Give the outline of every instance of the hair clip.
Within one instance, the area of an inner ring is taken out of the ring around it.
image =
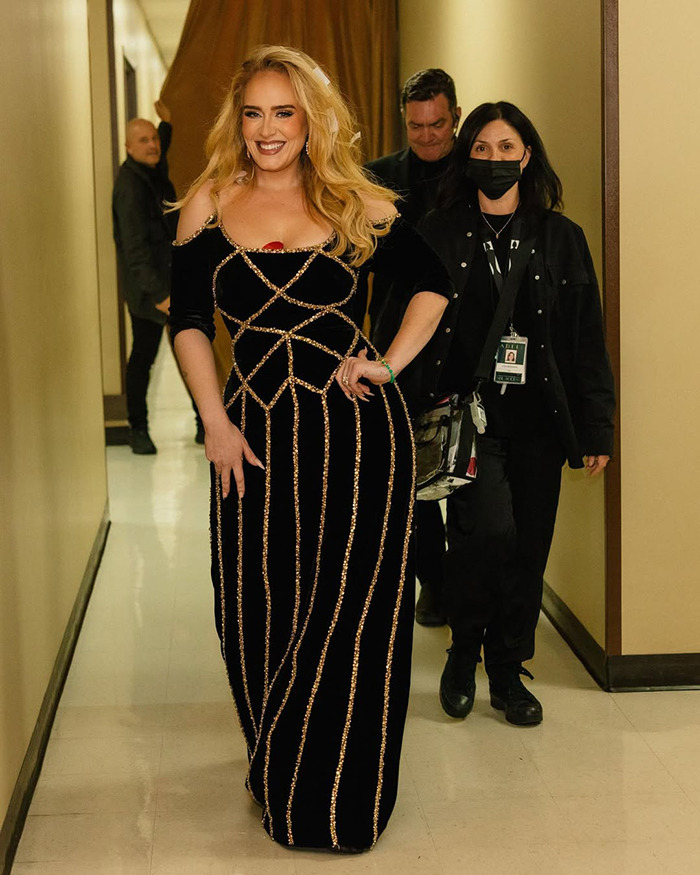
[[[352,137],[350,141],[350,145],[351,145],[361,138],[361,132],[357,131]]]
[[[313,67],[311,72],[321,83],[327,87],[330,87],[331,81],[327,75],[323,71],[319,66]]]
[[[339,124],[335,113],[332,109],[328,111],[328,123],[329,121],[328,129],[331,134],[336,134],[339,129]]]

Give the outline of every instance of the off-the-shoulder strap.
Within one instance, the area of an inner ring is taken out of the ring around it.
[[[183,246],[190,242],[200,235],[205,229],[217,226],[210,223],[216,218],[216,213],[212,213],[201,226],[196,229],[193,233],[182,239],[173,241],[173,246]]]
[[[397,212],[391,215],[381,218],[382,219],[370,220],[373,227],[381,229],[387,226],[391,226],[396,220],[396,219],[401,217],[401,212]]]

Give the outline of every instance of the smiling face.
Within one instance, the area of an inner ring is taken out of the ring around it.
[[[154,168],[159,162],[161,155],[161,149],[158,131],[152,123],[143,119],[134,119],[127,125],[126,149],[127,153],[133,160]]]
[[[242,115],[242,132],[250,157],[259,169],[266,172],[279,172],[297,164],[308,134],[306,114],[299,103],[289,78],[285,73],[269,70],[254,74],[245,90]]]
[[[472,145],[469,158],[492,160],[520,160],[521,172],[527,165],[530,159],[531,149],[525,145],[517,130],[502,119],[497,119],[486,124],[477,135]]]
[[[404,116],[409,146],[418,158],[427,162],[437,161],[450,153],[454,143],[454,132],[456,121],[453,117],[447,98],[444,94],[440,94],[430,100],[410,100],[406,103]],[[458,107],[456,111],[458,118],[460,111]]]

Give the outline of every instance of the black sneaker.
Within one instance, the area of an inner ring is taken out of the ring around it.
[[[150,437],[147,429],[130,429],[129,440],[131,449],[134,454],[145,455],[157,454],[157,449]]]
[[[492,707],[505,712],[506,720],[512,724],[521,726],[540,724],[543,719],[543,711],[541,703],[536,698],[523,684],[521,680],[521,674],[534,681],[532,674],[520,665],[516,664],[494,666],[489,673],[490,699]]]
[[[446,625],[447,619],[445,612],[441,604],[440,593],[437,588],[427,585],[422,585],[415,610],[415,619],[418,624],[428,627],[438,627]]]
[[[442,708],[449,716],[460,719],[466,718],[473,708],[476,687],[475,680],[476,660],[467,653],[461,652],[453,647],[447,650],[448,656],[447,662],[440,681],[439,695]]]

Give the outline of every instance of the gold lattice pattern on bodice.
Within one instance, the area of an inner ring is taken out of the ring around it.
[[[212,287],[215,305],[224,318],[238,327],[231,339],[232,371],[241,383],[226,404],[227,409],[243,394],[248,395],[267,412],[271,410],[287,388],[291,386],[301,386],[316,394],[325,395],[333,383],[338,366],[333,368],[329,377],[322,385],[316,386],[294,374],[294,359],[293,344],[298,343],[307,344],[330,356],[340,364],[352,351],[361,335],[360,330],[353,320],[339,309],[350,301],[357,289],[358,274],[341,259],[322,250],[325,243],[309,249],[287,250],[249,250],[238,247],[220,262],[213,274]],[[274,294],[254,313],[246,319],[239,319],[222,308],[216,299],[216,283],[221,269],[236,257],[241,258],[249,268]],[[319,257],[331,259],[343,268],[352,278],[351,287],[346,297],[332,304],[316,304],[294,298],[288,291],[306,272],[314,261]],[[272,283],[260,268],[250,257],[249,253],[264,251],[271,256],[292,252],[309,251],[308,257],[292,277],[282,287]],[[264,401],[252,386],[251,382],[275,352],[286,346],[288,365],[288,375],[280,384],[272,399]],[[302,330],[329,316],[336,317],[350,326],[353,331],[346,350],[341,352],[301,333]],[[236,343],[249,331],[276,336],[276,340],[248,374],[244,374],[236,358]],[[310,315],[290,328],[284,329],[256,324],[256,320],[276,302],[281,300],[299,308],[310,311]]]

